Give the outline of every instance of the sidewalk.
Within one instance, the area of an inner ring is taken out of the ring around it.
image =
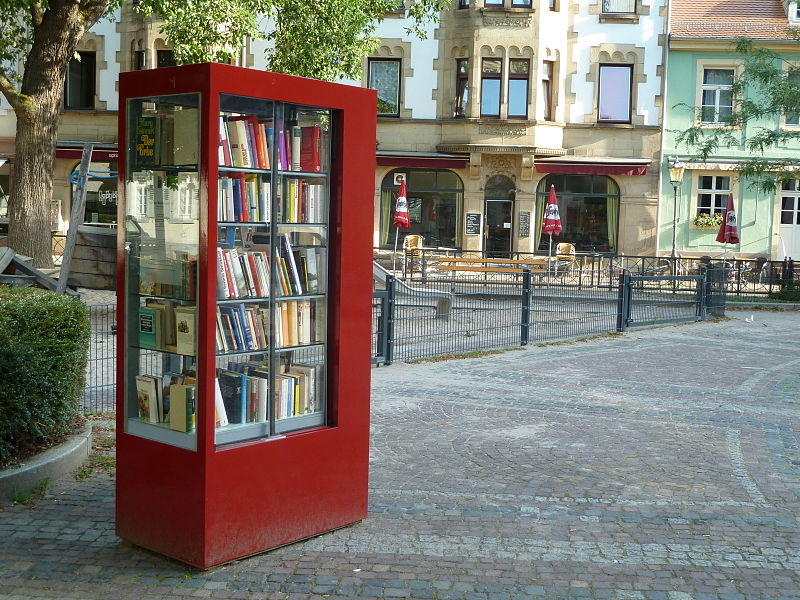
[[[373,368],[373,410],[370,515],[360,524],[202,573],[122,542],[114,536],[113,479],[105,474],[57,481],[36,507],[12,506],[0,512],[0,598],[160,599],[190,597],[266,599],[413,598],[447,600],[608,599],[649,600],[701,600],[800,599],[800,312],[756,312],[733,312],[729,321],[632,331],[623,336],[525,349],[474,359]]]

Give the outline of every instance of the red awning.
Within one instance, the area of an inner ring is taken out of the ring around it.
[[[535,166],[538,173],[568,174],[573,175],[624,175],[637,176],[646,175],[647,171],[647,165],[635,164],[570,163],[544,162],[537,162]]]
[[[464,158],[458,157],[436,158],[418,157],[380,156],[376,156],[376,161],[377,165],[391,167],[441,168],[442,169],[462,169],[467,167],[469,159],[465,156]]]
[[[92,153],[92,162],[108,162],[118,160],[118,150],[102,149],[94,149]],[[56,158],[81,160],[82,155],[82,148],[56,148]]]

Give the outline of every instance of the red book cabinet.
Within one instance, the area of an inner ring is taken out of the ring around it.
[[[216,64],[203,64],[126,73],[120,75],[120,200],[118,262],[117,534],[133,543],[199,567],[212,566],[363,520],[367,512],[371,298],[371,249],[376,97],[372,90]]]

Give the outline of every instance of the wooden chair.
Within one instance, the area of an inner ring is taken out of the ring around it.
[[[415,261],[418,266],[419,265],[421,256],[421,249],[424,244],[424,239],[422,235],[416,234],[409,234],[404,238],[403,245],[403,276],[405,277],[407,270],[413,278],[413,275]]]
[[[562,273],[570,272],[574,266],[576,258],[576,250],[574,244],[566,242],[562,242],[557,244],[553,265],[556,273]]]

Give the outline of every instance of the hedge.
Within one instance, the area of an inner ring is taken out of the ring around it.
[[[90,331],[88,309],[80,300],[41,289],[0,285],[0,465],[9,463],[15,456],[49,444],[72,431],[79,417],[79,401],[84,387]]]

